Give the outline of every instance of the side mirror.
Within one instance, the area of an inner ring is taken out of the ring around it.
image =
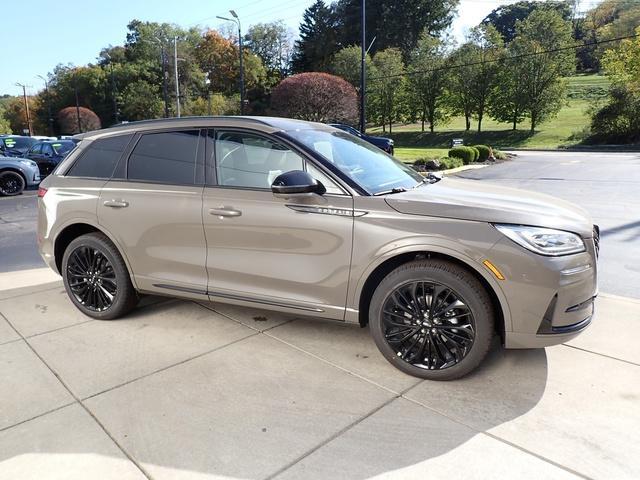
[[[309,173],[298,170],[293,170],[279,175],[275,178],[271,186],[272,192],[277,195],[281,196],[317,194],[322,195],[327,191],[323,184],[313,178]]]

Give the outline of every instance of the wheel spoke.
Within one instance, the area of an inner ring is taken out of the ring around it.
[[[106,310],[113,304],[117,291],[117,281],[115,272],[107,257],[98,249],[82,245],[74,250],[69,257],[66,272],[66,278],[70,289],[76,300],[86,308],[93,311],[101,312]]]

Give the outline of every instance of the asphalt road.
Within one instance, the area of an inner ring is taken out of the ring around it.
[[[489,181],[497,184],[521,188],[554,195],[582,206],[591,213],[596,223],[600,225],[602,235],[600,265],[600,291],[611,294],[640,298],[640,153],[519,152],[516,160],[476,170],[463,172],[458,176],[481,181]],[[37,252],[35,235],[36,219],[36,191],[29,191],[18,197],[0,198],[0,272],[28,269],[45,266]]]
[[[519,152],[516,160],[481,169],[461,172],[458,177],[490,182],[501,185],[520,188],[553,195],[580,205],[588,211],[601,229],[601,251],[599,265],[599,288],[601,292],[631,297],[640,298],[640,153],[628,152],[620,153],[568,152]]]

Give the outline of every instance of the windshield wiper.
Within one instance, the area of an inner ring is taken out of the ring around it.
[[[374,194],[374,196],[378,196],[390,194],[406,192],[407,190],[403,187],[396,187],[390,190],[378,192]]]

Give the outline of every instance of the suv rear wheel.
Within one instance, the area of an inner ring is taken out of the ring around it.
[[[117,249],[107,237],[100,233],[91,233],[80,236],[69,243],[65,251],[62,263],[62,275],[66,291],[75,306],[86,315],[96,319],[107,320],[115,319],[128,313],[135,307],[138,301],[138,296],[131,282],[125,263]]]
[[[484,358],[489,349],[494,332],[494,315],[491,300],[481,283],[471,273],[455,264],[439,260],[421,260],[402,265],[386,276],[373,294],[369,315],[371,332],[378,348],[388,361],[404,372],[417,377],[435,380],[448,380],[461,377],[476,368]]]

